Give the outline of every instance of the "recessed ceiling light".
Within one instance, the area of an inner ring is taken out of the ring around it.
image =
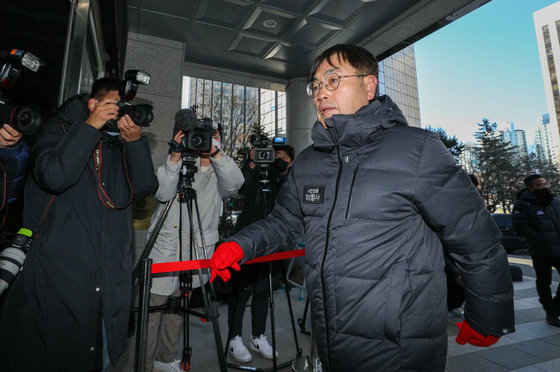
[[[265,19],[262,23],[262,25],[266,28],[272,29],[277,27],[278,23],[279,22],[275,19],[269,18],[270,19]]]

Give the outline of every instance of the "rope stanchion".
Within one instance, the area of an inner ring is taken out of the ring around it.
[[[193,260],[152,264],[151,274],[171,272],[193,270],[210,268],[210,259],[205,259],[203,260]],[[302,256],[305,256],[305,249],[294,250],[274,253],[269,255],[258,257],[247,262],[244,264],[250,264],[273,261]]]

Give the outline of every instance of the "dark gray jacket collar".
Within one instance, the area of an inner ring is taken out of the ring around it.
[[[363,145],[371,141],[373,137],[372,134],[382,129],[387,129],[397,125],[408,125],[407,121],[399,108],[389,97],[385,95],[377,98],[369,104],[363,107],[353,114],[345,115],[334,115],[330,118],[326,119],[327,131],[318,120],[312,128],[312,139],[315,148],[321,151],[331,151],[338,143],[342,149],[352,149]]]

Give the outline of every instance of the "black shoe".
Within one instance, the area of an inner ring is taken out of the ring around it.
[[[560,327],[560,320],[557,315],[547,314],[546,319],[547,323],[551,325],[556,327]]]

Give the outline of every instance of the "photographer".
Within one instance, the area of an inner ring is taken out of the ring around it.
[[[21,141],[23,134],[12,127],[8,124],[3,124],[0,128],[0,227],[3,227],[8,213],[8,205],[14,203],[22,193],[26,175],[29,155],[29,146],[25,141]],[[18,212],[17,224],[21,225],[21,214]],[[15,225],[17,221],[13,221]],[[19,210],[22,208],[15,208]]]
[[[125,348],[131,303],[132,239],[132,215],[131,200],[142,198],[157,191],[157,180],[154,173],[147,139],[141,136],[141,129],[126,115],[117,120],[120,134],[102,130],[109,119],[118,119],[120,79],[102,78],[93,83],[91,95],[83,94],[72,97],[59,108],[53,119],[44,125],[32,152],[33,166],[25,188],[24,225],[34,232],[34,241],[30,248],[22,271],[15,279],[0,313],[0,371],[91,371],[108,368],[109,361],[114,362]]]
[[[222,198],[237,195],[237,191],[243,183],[243,175],[233,160],[220,150],[221,131],[216,129],[213,133],[211,152],[199,154],[197,168],[192,186],[196,192],[200,214],[202,232],[204,236],[205,248],[209,258],[218,239],[218,226],[222,202]],[[176,360],[179,338],[183,323],[183,316],[179,314],[156,312],[149,315],[146,371],[152,371],[152,366],[161,371],[179,371],[180,360]],[[180,203],[176,197],[164,222],[150,255],[155,263],[195,259],[190,256],[190,222],[186,203]],[[182,164],[182,153],[171,151],[165,163],[158,168],[157,175],[159,187],[155,195],[156,205],[148,235],[151,235],[166,202],[170,201],[177,193],[179,177]],[[181,293],[179,286],[179,272],[174,275],[155,277],[151,288],[150,306],[157,306],[166,304],[169,298],[174,297],[179,300]],[[204,250],[201,242],[196,215],[193,216],[192,224],[194,228],[192,239],[193,249],[197,249],[199,258],[204,258]],[[185,136],[184,132],[175,125],[173,141],[180,144]],[[201,286],[198,275],[193,278],[193,287]],[[181,240],[182,252],[178,249]],[[197,212],[194,206],[193,214]]]
[[[252,335],[249,346],[253,350],[259,352],[265,357],[271,359],[273,355],[272,348],[264,335],[265,331],[268,312],[269,288],[268,278],[269,262],[245,266],[239,273],[233,273],[231,282],[232,288],[232,295],[228,303],[228,320],[231,338],[229,345],[229,352],[238,362],[248,362],[253,358],[242,341],[242,320],[247,303],[252,294],[251,310],[252,326]],[[259,212],[262,208],[257,197],[260,184],[259,165],[253,161],[254,150],[252,150],[244,164],[242,170],[245,181],[238,193],[246,198],[242,211],[237,220],[235,232],[239,231],[246,226],[264,217]],[[294,157],[294,148],[289,145],[273,145],[275,159],[268,169],[269,188],[270,200],[274,201],[281,187],[286,179]],[[281,277],[280,263],[274,262],[272,266],[272,281],[273,289],[279,289]]]

